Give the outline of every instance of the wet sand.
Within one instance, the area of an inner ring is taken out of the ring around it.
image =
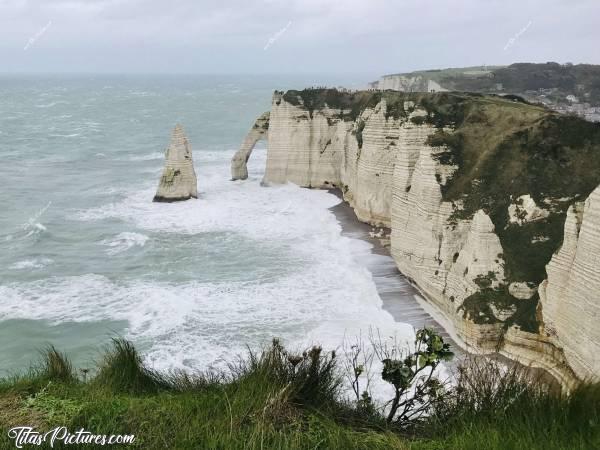
[[[383,303],[383,308],[391,314],[395,321],[410,324],[416,329],[426,326],[435,329],[451,347],[456,356],[450,364],[445,364],[451,369],[456,368],[468,353],[463,346],[459,345],[450,326],[443,326],[442,321],[433,317],[435,313],[432,308],[427,307],[424,300],[416,300],[422,298],[419,292],[397,268],[388,248],[382,245],[380,239],[371,235],[374,229],[371,225],[358,221],[353,208],[343,201],[331,209],[342,226],[342,235],[369,242],[373,246],[371,251],[374,256],[366,261],[366,267],[371,272],[378,292]],[[527,367],[531,378],[541,380],[560,393],[560,386],[556,379],[542,369]],[[514,365],[524,366],[499,354],[486,355],[508,366]],[[341,198],[340,191],[330,191],[336,195]],[[389,235],[390,229],[384,229],[385,235]]]
[[[383,246],[378,238],[372,237],[373,227],[358,220],[352,208],[346,202],[342,202],[331,209],[342,226],[342,235],[366,241],[373,245],[372,252],[375,257],[366,260],[367,269],[371,272],[378,292],[383,304],[383,308],[391,314],[395,321],[412,325],[416,329],[430,327],[437,331],[451,347],[455,354],[461,355],[465,352],[450,335],[448,331],[417,301],[418,291],[397,268],[393,259],[390,255],[389,249]],[[384,229],[385,234],[389,235],[389,229]]]

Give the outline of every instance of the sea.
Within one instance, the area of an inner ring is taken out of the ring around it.
[[[112,338],[124,337],[134,343],[148,366],[160,371],[179,370],[195,371],[223,367],[252,350],[263,348],[275,337],[294,350],[317,344],[328,350],[340,349],[345,343],[370,332],[410,340],[414,335],[411,326],[396,322],[384,309],[366,262],[371,255],[371,243],[342,235],[342,225],[331,210],[341,199],[326,191],[304,189],[292,184],[262,187],[267,146],[259,145],[250,159],[248,180],[230,182],[230,160],[257,116],[270,108],[272,90],[324,85],[353,87],[364,81],[320,76],[94,75],[5,76],[0,77],[0,377],[23,372],[36,365],[42,350],[50,344],[69,355],[76,369],[93,369]],[[200,198],[171,204],[152,203],[172,130],[178,122],[183,126],[191,142]]]

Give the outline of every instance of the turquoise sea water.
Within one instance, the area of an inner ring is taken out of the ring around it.
[[[169,77],[82,76],[74,77],[0,77],[0,321],[0,376],[27,368],[36,358],[38,350],[51,343],[70,354],[77,367],[88,367],[111,337],[121,335],[133,340],[143,352],[147,362],[160,369],[200,369],[232,359],[248,345],[258,347],[277,335],[293,345],[317,342],[336,348],[345,336],[375,326],[386,329],[398,328],[383,310],[371,277],[360,261],[369,251],[368,244],[341,236],[339,223],[328,209],[340,201],[331,194],[291,186],[260,187],[266,153],[263,146],[251,158],[249,180],[230,182],[229,161],[256,116],[269,109],[272,90],[323,84],[323,80],[294,78],[185,76]],[[191,141],[200,195],[198,200],[172,204],[152,203],[170,133],[176,123],[182,123]],[[331,84],[351,85],[350,80],[330,80]]]

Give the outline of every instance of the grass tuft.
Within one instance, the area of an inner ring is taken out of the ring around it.
[[[41,352],[42,360],[38,375],[43,379],[51,381],[70,382],[74,382],[76,379],[72,364],[69,359],[65,354],[58,351],[54,346],[50,345]]]
[[[145,367],[139,354],[131,342],[121,338],[114,338],[112,341],[112,348],[108,350],[105,354],[98,373],[94,379],[94,383],[100,386],[118,393],[141,394],[155,393],[168,388],[169,384],[161,375],[154,371]]]
[[[458,370],[456,386],[450,391],[422,431],[433,434],[436,439],[445,438],[450,448],[521,448],[546,450],[553,449],[583,449],[600,448],[599,420],[600,416],[600,384],[583,383],[570,394],[557,392],[556,386],[551,385],[539,375],[533,375],[527,368],[513,364],[507,366],[478,356],[467,359]],[[487,440],[492,432],[501,438],[496,442]]]
[[[185,449],[207,448],[232,449],[381,449],[424,450],[445,449],[478,450],[482,449],[581,450],[600,448],[600,384],[585,383],[568,395],[559,393],[524,369],[513,365],[506,366],[482,357],[465,361],[456,373],[456,385],[447,389],[435,404],[435,411],[409,429],[401,429],[395,424],[386,424],[381,410],[364,410],[359,404],[345,402],[338,378],[339,359],[316,346],[304,352],[289,352],[276,340],[261,352],[251,352],[227,370],[196,374],[180,372],[162,375],[147,369],[131,342],[116,338],[102,361],[96,377],[89,382],[73,383],[67,378],[43,381],[40,376],[0,380],[0,448],[15,448],[6,431],[15,425],[32,425],[42,432],[60,425],[72,430],[86,429],[96,434],[135,434],[135,448],[154,449],[170,448]],[[49,353],[67,360],[61,353],[54,351]],[[92,445],[88,448],[105,448]]]
[[[233,372],[242,378],[262,378],[286,391],[286,396],[292,404],[303,406],[321,407],[335,401],[339,393],[342,378],[337,372],[335,352],[324,354],[321,347],[316,346],[299,354],[288,352],[277,339],[273,339],[271,346],[259,355],[250,351],[248,360],[234,368]]]

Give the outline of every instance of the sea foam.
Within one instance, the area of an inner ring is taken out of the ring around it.
[[[102,241],[101,244],[107,247],[106,253],[110,255],[115,255],[126,251],[135,246],[143,247],[148,239],[148,236],[139,233],[131,232],[124,232],[111,239]]]
[[[225,363],[246,352],[246,346],[257,348],[268,344],[272,338],[279,337],[290,347],[299,349],[316,343],[329,350],[338,349],[345,338],[368,334],[369,329],[376,330],[387,339],[393,336],[402,341],[414,339],[412,326],[395,322],[390,314],[384,311],[371,274],[361,262],[370,252],[371,244],[341,235],[341,225],[329,209],[340,202],[339,198],[325,191],[304,189],[292,184],[269,187],[260,186],[261,171],[250,167],[250,179],[240,182],[228,181],[228,158],[223,157],[218,163],[210,153],[204,161],[201,151],[194,155],[198,175],[200,195],[197,200],[167,204],[152,203],[155,185],[148,182],[125,195],[123,200],[96,207],[71,211],[67,218],[81,222],[121,221],[129,230],[101,242],[110,255],[127,252],[135,246],[144,246],[150,234],[190,236],[207,233],[234,233],[256,242],[273,243],[295,258],[282,258],[280,264],[295,264],[288,270],[266,279],[211,281],[175,281],[117,278],[92,273],[71,277],[60,276],[24,283],[12,283],[0,287],[0,320],[17,318],[42,319],[56,322],[75,321],[125,320],[129,325],[125,335],[143,348],[146,361],[156,369],[205,369],[209,367],[225,367]],[[253,163],[264,167],[265,151],[259,151],[253,157]],[[214,246],[227,244],[216,240]],[[253,267],[239,267],[241,272]]]

